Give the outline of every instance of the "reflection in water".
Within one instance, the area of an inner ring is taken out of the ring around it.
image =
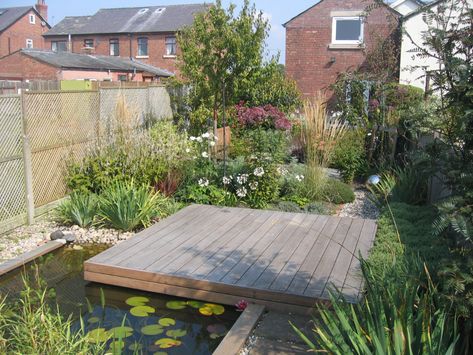
[[[71,315],[77,320],[73,327],[80,327],[79,316],[81,316],[91,341],[107,341],[107,346],[112,352],[126,354],[152,354],[161,352],[171,354],[210,354],[215,350],[221,340],[236,320],[239,314],[232,309],[200,302],[116,287],[84,282],[83,276],[83,265],[84,261],[104,250],[108,246],[95,246],[77,250],[65,248],[41,258],[35,263],[10,273],[0,279],[0,295],[14,299],[19,296],[23,288],[23,274],[31,280],[40,279],[42,284],[50,289],[50,302],[58,307],[65,316]]]

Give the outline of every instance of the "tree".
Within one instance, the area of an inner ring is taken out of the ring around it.
[[[226,10],[222,7],[221,0],[217,0],[215,5],[210,8],[208,12],[196,15],[193,26],[187,28],[178,34],[178,41],[181,51],[179,66],[182,74],[191,86],[192,106],[196,108],[202,105],[212,109],[215,131],[217,127],[218,113],[222,105],[222,95],[224,86],[226,97],[229,103],[236,103],[241,89],[249,84],[254,76],[261,68],[263,64],[263,53],[265,46],[264,42],[268,34],[268,23],[263,17],[261,12],[257,12],[254,6],[250,6],[249,0],[245,0],[239,14],[235,17],[235,8],[233,4]]]

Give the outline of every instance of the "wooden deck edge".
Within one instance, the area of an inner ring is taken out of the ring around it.
[[[111,275],[85,270],[83,278],[87,281],[116,286],[169,295],[184,298],[188,298],[203,301],[228,305],[234,305],[243,299],[250,303],[258,304],[264,306],[270,310],[289,312],[306,315],[312,315],[315,308],[316,300],[311,307],[250,297],[246,297],[222,292],[211,291],[167,284],[157,282],[140,280],[122,276]]]
[[[249,304],[219,345],[212,355],[237,355],[244,346],[248,338],[260,319],[264,312],[265,307],[257,304]]]
[[[100,274],[113,276],[124,277],[129,279],[155,283],[171,286],[175,286],[217,293],[231,294],[240,298],[250,299],[250,298],[287,304],[291,304],[304,307],[314,307],[318,301],[326,301],[329,299],[322,297],[311,297],[286,293],[277,291],[265,290],[221,283],[211,281],[194,279],[184,276],[169,275],[128,268],[113,266],[86,261],[84,265],[84,271]]]
[[[53,251],[65,245],[61,242],[55,241],[51,241],[37,248],[32,251],[22,254],[14,259],[8,261],[0,265],[0,276],[1,276],[36,259],[37,258]]]

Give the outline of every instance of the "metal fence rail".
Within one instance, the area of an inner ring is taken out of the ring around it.
[[[171,117],[170,99],[165,87],[147,87],[149,88],[101,89],[97,91],[64,91],[30,92],[20,95],[0,97],[0,234],[27,221],[32,221],[39,208],[64,197],[67,192],[64,178],[67,162],[83,158],[89,149],[97,145],[107,144],[108,138],[112,137],[118,126],[121,117],[126,117],[131,128],[141,124],[150,115],[159,118]]]

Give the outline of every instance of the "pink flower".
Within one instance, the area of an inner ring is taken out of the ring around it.
[[[240,300],[235,306],[237,309],[237,311],[243,312],[247,307],[248,306],[248,302],[245,300]]]

